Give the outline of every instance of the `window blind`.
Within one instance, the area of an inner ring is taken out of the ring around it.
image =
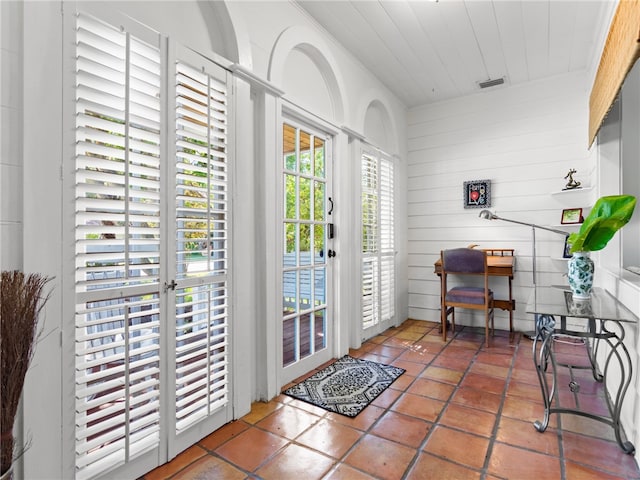
[[[387,158],[363,154],[361,160],[361,192],[362,210],[361,214],[362,242],[362,324],[365,329],[391,318],[395,315],[395,266],[394,221],[394,167],[392,162]]]
[[[76,312],[75,323],[76,477],[90,478],[124,463],[157,445],[159,441],[160,415],[159,265],[160,261],[160,86],[161,64],[158,45],[149,45],[127,32],[110,26],[84,14],[78,14],[76,26],[76,172],[75,178],[76,203]]]
[[[381,309],[381,320],[388,320],[394,317],[395,313],[395,266],[394,203],[394,164],[388,159],[381,156],[379,165],[380,169],[380,268],[381,279],[380,281],[381,287],[380,295]]]
[[[378,209],[379,203],[378,198],[378,174],[377,161],[375,157],[364,154],[361,159],[361,204],[362,208],[361,217],[362,239],[362,318],[363,328],[367,328],[376,324],[379,316],[379,264],[377,256],[378,248]]]
[[[176,66],[176,236],[176,249],[177,277],[180,287],[176,291],[175,339],[176,343],[176,434],[228,403],[228,281],[227,274],[229,221],[227,140],[228,114],[227,110],[228,94],[224,73],[216,75],[197,70],[180,61]]]

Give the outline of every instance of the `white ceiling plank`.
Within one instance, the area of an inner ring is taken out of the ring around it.
[[[525,2],[522,4],[526,54],[530,80],[534,80],[546,77],[548,71],[549,49],[549,0],[536,2]]]
[[[477,93],[479,81],[506,76],[507,88],[561,73],[594,71],[611,17],[615,10],[611,0],[442,0],[438,2],[409,0],[289,0],[299,6],[399,98],[410,108]]]
[[[501,40],[503,53],[505,59],[506,71],[506,75],[509,83],[513,85],[525,82],[529,80],[523,21],[522,6],[520,2],[493,2],[499,36]]]
[[[450,37],[464,67],[468,77],[467,84],[467,88],[479,88],[476,83],[487,80],[488,74],[475,30],[466,8],[464,2],[451,2],[441,6],[439,10],[444,20],[444,26],[450,34]],[[479,1],[476,5],[482,5]]]
[[[448,74],[453,86],[460,92],[470,92],[472,82],[467,72],[466,68],[457,48],[455,39],[447,27],[441,10],[452,7],[449,3],[419,2],[409,3],[417,17],[422,29],[428,37],[434,46],[441,64]]]
[[[580,3],[574,2],[555,1],[550,3],[549,40],[549,56],[548,75],[555,75],[569,72],[570,66],[576,18],[576,14],[581,5]]]
[[[417,18],[416,14],[407,2],[384,2],[383,6],[392,20],[402,32],[408,46],[420,61],[415,67],[420,72],[416,74],[421,81],[426,82],[427,97],[436,101],[458,95],[459,91],[453,85],[449,76],[432,44],[431,40],[426,34]],[[418,104],[427,102],[420,100]]]
[[[467,0],[464,5],[472,26],[475,38],[479,47],[479,54],[482,58],[487,78],[482,78],[478,80],[483,80],[500,78],[506,75],[505,58],[503,52],[495,14],[492,2],[480,2]]]
[[[421,95],[411,84],[408,74],[390,53],[383,41],[354,7],[351,2],[320,2],[310,1],[300,3],[333,37],[349,51],[388,88],[393,91],[406,103]],[[384,64],[386,68],[379,68]]]
[[[403,67],[404,73],[412,72],[412,75],[407,75],[414,85],[416,89],[420,91],[422,96],[427,93],[423,86],[413,78],[420,61],[408,44],[403,34],[380,3],[376,2],[366,2],[360,1],[351,3],[362,16],[379,38],[389,52],[397,61]]]
[[[601,53],[598,49],[603,46],[596,44],[606,19],[603,16],[608,10],[608,4],[612,2],[603,2],[583,1],[577,6],[575,27],[572,42],[572,53],[569,65],[569,70],[572,71],[584,70],[589,68],[592,59],[599,59]],[[608,30],[608,22],[605,28],[605,35]]]

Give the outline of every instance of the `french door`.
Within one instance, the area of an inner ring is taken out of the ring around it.
[[[361,160],[361,238],[362,244],[361,271],[362,339],[370,338],[392,326],[395,316],[395,251],[394,218],[394,165],[392,160],[379,152],[370,151],[362,153]]]
[[[282,382],[285,383],[305,373],[332,357],[332,343],[331,266],[335,253],[332,249],[333,229],[331,219],[332,212],[330,142],[326,135],[291,120],[286,120],[282,128],[282,202],[281,225],[283,251],[281,267],[282,315],[280,324],[282,343]]]
[[[167,432],[169,458],[174,456],[216,428],[232,420],[230,381],[230,281],[229,277],[231,253],[230,238],[231,226],[230,199],[229,124],[229,72],[186,49],[178,49],[177,55],[171,56],[172,76],[171,91],[175,93],[172,118],[175,131],[174,151],[169,183],[174,201],[169,203],[175,220],[168,224],[169,251],[172,255],[166,265],[169,278],[165,283],[167,292],[167,314],[173,329],[167,334],[168,372],[172,377],[167,386],[167,400],[170,406],[167,419],[171,427]]]
[[[187,50],[163,41],[157,34],[125,19],[117,27],[80,12],[75,19],[76,80],[75,171],[75,302],[74,446],[76,479],[108,475],[118,478],[135,478],[172,457],[208,433],[232,419],[230,383],[229,232],[230,207],[229,198],[229,77],[226,71]]]

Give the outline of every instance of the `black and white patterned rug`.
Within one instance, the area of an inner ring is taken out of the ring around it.
[[[346,355],[332,364],[301,382],[283,391],[284,394],[334,412],[350,417],[355,417],[372,401],[394,382],[405,370],[401,368],[361,359]]]

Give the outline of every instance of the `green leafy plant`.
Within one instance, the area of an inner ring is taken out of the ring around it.
[[[590,213],[585,219],[581,226],[579,231],[569,235],[567,242],[571,245],[570,253],[585,251],[595,251],[603,249],[618,230],[628,223],[632,216],[636,203],[636,197],[629,195],[618,195],[614,196],[605,196],[598,199]]]

